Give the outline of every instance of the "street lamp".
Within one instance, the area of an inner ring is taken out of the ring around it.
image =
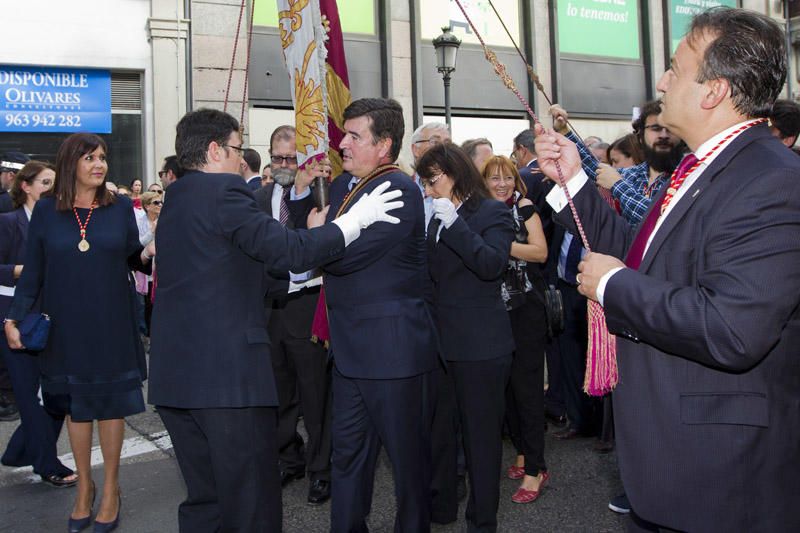
[[[438,72],[443,75],[446,122],[451,129],[450,88],[450,75],[455,71],[457,54],[461,41],[458,37],[451,33],[451,27],[447,26],[442,28],[443,33],[432,41],[436,55]]]

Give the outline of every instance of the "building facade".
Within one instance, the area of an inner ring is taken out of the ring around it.
[[[105,125],[95,127],[110,143],[110,179],[124,184],[137,176],[154,182],[163,157],[174,152],[174,124],[187,110],[205,106],[224,108],[243,120],[247,143],[266,155],[269,133],[279,124],[293,123],[291,96],[279,40],[276,0],[227,0],[30,0],[19,8],[0,40],[0,146],[0,152],[15,150],[53,161],[60,139],[80,127],[42,126],[41,109],[13,108],[23,102],[24,87],[8,83],[12,73],[31,72],[40,78],[66,73],[96,79],[108,97],[78,110],[83,120],[100,117]],[[655,86],[693,11],[718,4],[736,5],[770,15],[787,26],[792,58],[787,90],[794,95],[798,86],[795,47],[800,41],[800,1],[784,0],[492,0],[502,23],[487,0],[461,0],[476,27],[546,125],[549,101],[561,103],[571,114],[573,126],[583,135],[598,135],[609,142],[627,132],[640,104],[657,96]],[[380,96],[395,98],[404,106],[407,136],[402,157],[410,163],[408,140],[415,126],[430,120],[444,121],[444,93],[442,79],[436,68],[432,40],[448,25],[462,41],[452,82],[453,138],[457,142],[476,137],[489,137],[498,153],[509,154],[513,137],[531,122],[516,97],[504,87],[485,58],[477,38],[453,0],[338,0],[353,98]],[[513,44],[519,47],[537,75],[545,92],[537,90]],[[50,93],[29,98],[51,101],[59,88],[31,88],[29,92]],[[75,109],[45,109],[59,120]],[[246,32],[251,15],[254,22],[252,36]],[[20,116],[27,113],[27,126]]]

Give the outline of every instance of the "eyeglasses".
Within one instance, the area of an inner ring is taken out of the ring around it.
[[[33,181],[41,183],[44,187],[49,187],[53,185],[54,180],[49,178],[46,178],[42,179],[36,179]]]
[[[153,205],[157,206],[161,206],[163,205],[163,201],[159,200],[154,200],[150,202],[152,206]]]
[[[424,187],[432,187],[444,174],[445,173],[440,173],[430,178],[426,178],[420,177],[420,181]]]
[[[444,143],[445,142],[442,138],[438,137],[431,137],[427,139],[421,139],[413,143],[416,144],[426,142],[433,146]]]
[[[284,163],[284,162],[288,165],[296,165],[298,160],[296,156],[287,156],[271,155],[271,162],[276,165],[280,165]]]
[[[161,170],[157,173],[159,177],[159,178],[163,178],[169,172],[166,170]]]
[[[666,132],[670,131],[666,127],[656,124],[653,124],[645,127],[646,130],[650,130],[654,133],[660,133],[666,131]]]
[[[245,149],[240,146],[236,146],[227,144],[223,144],[220,146],[224,147],[231,148],[235,150],[241,155],[244,153]]]

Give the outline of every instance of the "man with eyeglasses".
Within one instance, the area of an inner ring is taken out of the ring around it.
[[[451,141],[450,131],[447,124],[439,122],[428,122],[418,127],[413,133],[411,139],[411,149],[415,166],[424,154],[432,147],[438,144]],[[432,198],[425,196],[424,187],[420,181],[418,173],[414,172],[412,178],[419,188],[424,202],[425,220],[426,229],[432,215]]]
[[[271,360],[278,393],[278,445],[281,483],[283,487],[308,474],[310,481],[307,500],[310,505],[320,505],[330,498],[331,419],[329,398],[331,378],[326,350],[322,345],[311,341],[311,327],[320,292],[321,274],[318,270],[303,272],[269,272],[276,283],[270,287],[265,302],[269,315],[267,328],[271,341]],[[295,127],[283,125],[275,129],[270,138],[270,167],[273,181],[255,192],[254,196],[259,207],[286,227],[296,229],[307,227],[306,218],[314,206],[311,190],[311,185],[316,176],[329,176],[331,168],[327,161],[307,165],[305,169],[298,169],[295,140],[296,136]],[[308,439],[305,443],[296,429],[301,411]]]
[[[282,531],[282,509],[276,431],[278,398],[270,358],[270,343],[264,310],[265,268],[271,271],[303,271],[343,257],[346,249],[375,221],[391,227],[400,220],[386,213],[404,204],[389,201],[401,194],[381,186],[355,204],[348,213],[329,224],[323,224],[327,210],[313,212],[309,230],[289,230],[261,211],[238,172],[242,146],[238,120],[222,110],[200,109],[187,113],[177,124],[176,153],[186,173],[171,185],[158,225],[158,280],[152,321],[149,387],[149,402],[155,405],[170,436],[187,488],[187,498],[179,507],[179,525],[182,532],[227,531]]]
[[[164,162],[161,169],[158,173],[159,178],[164,189],[166,189],[184,174],[184,170],[180,166],[176,155],[170,155],[164,159]]]
[[[660,101],[656,100],[645,103],[638,118],[632,124],[644,153],[645,161],[637,166],[619,169],[600,163],[596,157],[567,126],[567,112],[557,104],[550,108],[555,130],[565,135],[578,146],[582,161],[583,168],[589,177],[602,187],[610,190],[612,196],[619,201],[621,214],[630,225],[635,226],[643,219],[650,205],[651,200],[669,179],[672,172],[677,166],[686,150],[685,143],[657,121],[660,110]]]

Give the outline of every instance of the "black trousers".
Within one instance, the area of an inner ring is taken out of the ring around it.
[[[430,531],[430,442],[432,397],[435,393],[431,373],[400,379],[362,379],[348,378],[340,374],[334,365],[332,379],[333,401],[332,435],[333,439],[332,476],[331,533],[367,533],[366,517],[370,512],[376,463],[381,446],[385,448],[393,469],[397,513],[394,525],[395,533],[422,533]]]
[[[602,422],[602,405],[600,401],[585,394],[583,389],[586,367],[586,357],[588,340],[587,299],[578,293],[577,288],[559,280],[558,287],[562,292],[565,320],[565,329],[558,337],[561,364],[563,391],[570,427],[586,435],[594,435],[598,433]]]
[[[546,317],[543,304],[534,300],[510,311],[509,315],[516,348],[513,356],[509,384],[506,390],[506,419],[511,439],[519,455],[525,455],[525,474],[535,476],[547,469],[544,456],[544,367],[546,340]]]
[[[20,415],[20,423],[11,437],[0,461],[3,465],[17,467],[32,466],[35,473],[46,476],[52,474],[69,475],[72,471],[61,463],[57,456],[56,444],[64,421],[64,417],[49,413],[41,406],[37,395],[40,382],[40,374],[37,358],[24,352],[11,352],[4,338],[0,343],[0,353],[5,359],[13,386]]]
[[[431,521],[441,524],[447,524],[457,520],[458,512],[457,480],[458,470],[459,441],[461,436],[459,429],[458,412],[454,381],[444,368],[440,368],[432,374],[436,385],[436,402],[433,413],[433,424],[431,437],[432,455],[431,514]]]
[[[307,470],[312,480],[321,479],[330,481],[331,435],[330,366],[327,352],[323,346],[310,341],[310,335],[299,338],[291,334],[286,324],[287,317],[282,309],[272,309],[268,329],[272,345],[270,354],[279,399],[277,436],[281,471],[300,472]],[[309,440],[305,445],[297,432],[297,425],[301,411]]]
[[[468,532],[493,532],[497,530],[497,513],[499,502],[499,489],[502,464],[502,429],[505,406],[505,391],[509,376],[512,356],[510,354],[495,359],[479,361],[448,361],[448,377],[452,380],[463,438],[470,488],[465,516]],[[449,461],[454,465],[457,459],[454,455]]]
[[[187,488],[187,498],[179,507],[179,528],[181,533],[242,532],[280,532],[282,528],[282,504],[275,435],[276,429],[276,407],[181,409],[159,406],[158,412],[171,438],[179,465]]]

